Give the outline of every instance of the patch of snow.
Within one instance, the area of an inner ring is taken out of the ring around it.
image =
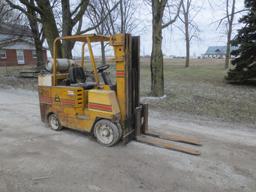
[[[141,97],[142,100],[161,100],[166,98],[167,96],[168,95],[164,95],[160,97],[152,97],[154,96],[146,97]]]

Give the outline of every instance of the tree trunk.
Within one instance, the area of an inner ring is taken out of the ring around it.
[[[184,12],[185,27],[185,34],[186,50],[186,61],[185,66],[186,68],[189,67],[190,59],[190,41],[189,26],[189,16],[187,11],[185,14]]]
[[[227,43],[226,53],[225,64],[225,69],[228,69],[229,68],[229,64],[231,48],[231,39],[233,23],[235,11],[236,0],[232,0],[232,8],[230,16],[229,14],[229,10],[228,12],[229,6],[229,0],[227,0],[226,8],[228,20],[228,26]]]
[[[120,9],[121,23],[121,27],[120,31],[121,33],[125,33],[124,26],[124,13],[123,4],[123,0],[120,0]]]
[[[50,50],[52,56],[54,55],[53,52],[53,43],[55,39],[55,38],[59,37],[59,35],[53,12],[50,4],[49,0],[36,0],[37,3],[39,8],[43,10],[43,14],[40,15],[41,17],[43,28],[44,33]],[[61,47],[59,43],[57,46],[58,47],[57,52],[57,57],[60,58],[62,57],[61,49]]]
[[[105,65],[106,65],[105,49],[104,41],[101,41],[101,49],[102,63],[100,64]],[[104,23],[102,23],[102,25],[96,29],[97,33],[103,35],[104,35]],[[103,20],[103,15],[105,15],[104,11],[104,7],[101,7],[102,14],[101,15],[101,19],[99,20]],[[120,3],[122,3],[121,0]]]
[[[231,48],[230,42],[231,40],[231,33],[232,33],[230,29],[229,28],[227,39],[226,52],[225,65],[225,69],[228,69],[229,67],[230,54]]]
[[[152,49],[150,66],[151,68],[151,92],[152,96],[157,96],[155,97],[163,96],[164,94],[164,82],[163,63],[162,42],[162,24],[163,10],[164,8],[158,0],[154,0],[153,2],[152,0],[152,10],[153,14],[152,23]]]
[[[190,64],[190,41],[188,40],[186,40],[186,60],[185,67],[188,68]]]
[[[104,43],[105,42],[101,41],[101,46],[102,60],[102,65],[106,65],[105,51],[105,48]]]
[[[70,9],[70,5],[69,0],[61,0],[62,4],[62,36],[68,36],[72,35],[72,30],[73,26],[72,25],[72,21]],[[74,45],[75,44],[70,41],[63,41],[62,44],[62,49],[63,57],[66,58],[72,59],[72,50]]]
[[[35,11],[30,8],[31,7],[26,6],[28,13],[31,16],[28,16],[29,24],[31,28],[32,34],[33,32],[33,36],[36,52],[37,62],[37,66],[40,70],[41,69],[44,67],[46,61],[45,60],[44,56],[42,43],[40,39],[40,33],[38,28],[38,24],[36,20],[36,15]],[[32,0],[31,3],[34,3]]]

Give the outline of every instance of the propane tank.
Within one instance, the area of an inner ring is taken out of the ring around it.
[[[67,72],[71,66],[76,64],[74,60],[70,59],[62,58],[58,58],[57,61],[57,71],[60,72]],[[53,64],[54,60],[52,58],[46,65],[46,69],[50,72],[52,72],[53,68]]]

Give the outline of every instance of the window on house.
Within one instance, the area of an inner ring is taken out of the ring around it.
[[[25,62],[24,51],[22,50],[16,50],[17,60],[18,64],[25,64]]]
[[[7,50],[0,50],[0,58],[2,59],[6,59],[7,58],[6,51]]]
[[[32,58],[37,58],[36,51],[34,50],[32,50]]]

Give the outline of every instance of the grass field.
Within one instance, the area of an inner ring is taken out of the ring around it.
[[[170,111],[179,113],[183,113],[221,119],[225,121],[240,122],[244,122],[256,124],[256,87],[250,86],[225,84],[224,77],[226,73],[224,69],[224,60],[218,59],[214,59],[192,60],[190,68],[184,68],[185,61],[180,59],[178,60],[170,59],[172,60],[165,60],[164,64],[165,90],[166,98],[160,99],[147,98],[150,94],[150,73],[149,60],[143,59],[141,63],[141,96],[147,96],[143,100],[149,103],[151,107],[159,108],[159,110]]]
[[[184,68],[185,61],[181,59],[169,59],[164,61],[165,91],[166,97],[163,99],[150,98],[150,72],[149,59],[141,59],[141,92],[142,100],[149,103],[151,108],[156,108],[156,109],[171,113],[194,115],[198,117],[204,117],[232,122],[251,123],[256,124],[256,86],[234,85],[225,83],[224,78],[226,72],[224,69],[224,60],[218,59],[197,59],[191,60],[191,66],[188,68]],[[6,73],[4,68],[0,68],[0,84],[4,84],[27,89],[36,89],[36,79],[28,79],[14,78],[13,76],[3,77]],[[9,75],[17,74],[17,68],[8,68],[7,70]]]

